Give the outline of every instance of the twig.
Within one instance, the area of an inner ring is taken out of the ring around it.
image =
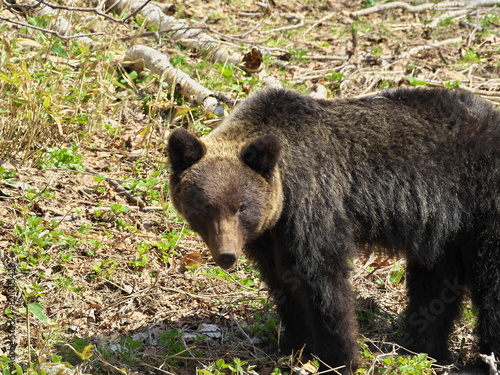
[[[337,15],[337,13],[330,13],[322,18],[316,22],[304,32],[302,36],[302,40],[305,41],[305,38],[308,33],[313,29],[323,22]]]
[[[426,26],[427,29],[432,29],[436,28],[439,24],[441,22],[446,19],[458,17],[468,13],[468,10],[454,10],[456,11],[452,11],[444,13],[432,19],[432,21],[427,25]]]
[[[481,26],[479,22],[479,12],[476,12],[476,22],[475,26],[469,34],[467,38],[466,45],[467,48],[471,46],[472,43],[474,38],[477,31],[481,30]]]
[[[252,340],[237,321],[234,317],[233,313],[230,311],[229,310],[229,315],[232,321],[237,327],[238,329],[248,341],[251,346],[252,346],[253,350],[253,355],[256,356],[257,350]]]
[[[150,212],[164,211],[164,208],[160,206],[146,206],[142,207],[138,206],[134,205],[136,206],[123,206],[126,207],[131,211]],[[111,207],[100,206],[87,210],[86,212],[93,215],[96,214],[103,212],[109,212],[113,210]],[[72,217],[69,217],[68,220],[72,220]]]
[[[336,61],[345,62],[348,60],[347,56],[345,57],[341,56],[323,55],[315,55],[307,54],[303,56],[301,56],[305,59],[321,61]]]
[[[432,44],[426,44],[414,47],[407,51],[401,54],[401,58],[405,58],[415,54],[423,50],[428,49],[435,48],[439,48],[444,45],[451,44],[461,43],[462,42],[462,38],[461,37],[457,37],[457,38],[446,39],[446,40],[436,42]]]
[[[220,36],[223,38],[243,43],[250,44],[262,44],[262,42],[258,41],[250,41],[242,39],[243,38],[250,34],[257,29],[262,26],[264,22],[261,22],[248,31],[242,34],[236,35],[228,35],[220,32],[211,28],[209,28],[210,32],[211,32]]]
[[[53,35],[61,39],[67,40],[87,37],[104,35],[104,32],[93,33],[87,34],[81,34],[69,36],[63,35],[58,32],[49,29],[43,28],[26,23],[8,18],[0,16],[0,20],[13,24],[23,27],[25,27],[40,31],[48,34]]]
[[[229,93],[220,91],[214,91],[213,93],[216,98],[225,103],[229,106],[228,107],[232,108],[236,105],[237,101],[232,98]]]
[[[50,3],[43,0],[27,0],[23,3],[15,4],[11,4],[3,0],[5,7],[13,11],[25,14],[31,11],[40,16],[47,16],[52,17],[52,29],[47,28],[43,28],[5,17],[0,17],[0,20],[23,27],[25,27],[40,31],[47,34],[53,35],[64,40],[76,39],[77,38],[86,39],[90,42],[89,37],[96,36],[105,35],[104,32],[74,35],[70,36],[66,35],[71,28],[70,20],[60,15],[60,10],[64,10],[70,12],[90,12],[111,20],[118,23],[123,23],[136,14],[151,1],[145,0],[145,4],[137,9],[129,15],[123,19],[118,19],[104,13],[97,8],[78,7],[70,6],[64,6]]]
[[[304,26],[304,23],[302,22],[298,23],[300,24],[286,26],[274,29],[261,31],[262,34],[272,33],[275,32],[279,32],[294,29]]]

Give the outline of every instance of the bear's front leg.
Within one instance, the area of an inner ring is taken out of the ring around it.
[[[256,261],[262,277],[268,286],[285,329],[284,333],[280,340],[280,349],[285,354],[302,352],[304,360],[310,359],[310,354],[317,356],[324,364],[322,370],[341,367],[338,371],[348,375],[358,367],[357,326],[354,313],[353,295],[349,281],[349,266],[346,260],[315,262],[311,259],[298,261],[294,253],[280,241],[284,236],[275,236],[267,233],[247,247],[248,255]]]
[[[285,327],[282,348],[298,350],[303,349],[303,353],[314,355],[318,357],[323,364],[321,369],[337,368],[340,373],[349,374],[357,368],[358,363],[357,326],[355,318],[352,290],[348,280],[349,272],[347,262],[343,264],[338,264],[334,267],[323,265],[317,268],[315,273],[310,272],[297,263],[291,267],[284,268],[278,267],[276,274],[280,279],[281,289],[279,297],[275,296],[277,307]]]
[[[344,374],[349,374],[357,369],[359,358],[357,339],[357,323],[355,316],[352,288],[349,282],[349,267],[346,260],[344,264],[338,264],[334,267],[321,267],[317,270],[318,275],[308,283],[311,290],[311,302],[314,307],[313,325],[314,329],[312,353],[316,355],[329,366],[334,368],[344,364],[345,368],[338,371]]]

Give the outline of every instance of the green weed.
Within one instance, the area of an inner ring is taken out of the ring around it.
[[[256,366],[251,366],[246,362],[238,358],[234,358],[232,363],[226,363],[224,359],[219,359],[212,365],[207,369],[197,369],[197,375],[224,375],[226,374],[243,375],[249,374],[254,375],[258,374],[253,368]]]
[[[423,86],[428,84],[428,82],[424,80],[419,80],[418,78],[410,76],[406,77],[406,78],[411,85],[414,86]]]
[[[72,149],[64,148],[51,147],[46,150],[46,155],[40,159],[39,163],[42,168],[68,168],[68,169],[84,171],[86,169],[82,163],[82,156],[76,153],[77,147],[73,145]]]
[[[380,375],[384,374],[401,375],[428,375],[433,374],[432,368],[432,362],[425,353],[421,353],[414,356],[396,356],[391,354],[387,355],[379,355],[372,352],[366,343],[361,343],[363,358],[368,359],[372,366],[368,369],[363,367],[357,370],[361,374]]]
[[[465,49],[467,50],[463,50],[461,60],[460,58],[460,62],[468,64],[475,63],[477,63],[481,61],[481,59],[478,54],[477,52],[472,49]]]

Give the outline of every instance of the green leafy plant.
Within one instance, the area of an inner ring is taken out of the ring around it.
[[[419,80],[419,79],[415,77],[409,76],[410,77],[406,77],[406,78],[411,85],[414,86],[420,86],[427,85],[428,83],[428,82],[423,80]]]
[[[398,263],[396,263],[392,268],[389,275],[389,282],[394,283],[400,283],[402,280],[405,274],[405,269]]]
[[[72,149],[64,148],[51,147],[46,150],[46,156],[41,163],[43,168],[65,168],[83,171],[85,168],[82,163],[82,157],[76,153],[77,147],[73,145]]]
[[[459,87],[462,83],[461,81],[455,80],[453,81],[448,81],[444,82],[444,87],[448,89],[455,89]]]
[[[251,367],[255,366],[249,366],[247,361],[243,361],[239,358],[234,358],[232,363],[226,363],[224,359],[219,359],[212,365],[207,369],[197,369],[197,375],[221,375],[228,374],[240,375],[253,374],[257,375],[258,373]]]
[[[384,374],[403,375],[429,375],[433,374],[432,368],[432,362],[424,352],[413,356],[377,355],[371,351],[366,343],[362,342],[361,344],[363,357],[371,362],[372,364],[369,369],[363,367],[357,370],[361,374],[380,375]]]

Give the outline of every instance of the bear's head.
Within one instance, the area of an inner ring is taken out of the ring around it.
[[[221,267],[226,269],[232,267],[248,243],[255,240],[278,221],[283,203],[283,197],[278,164],[281,152],[281,143],[276,135],[265,135],[242,142],[215,137],[203,143],[184,129],[177,129],[169,138],[167,150],[172,170],[170,181],[170,192],[174,207],[187,221],[193,230],[200,234],[210,250],[214,260]]]

